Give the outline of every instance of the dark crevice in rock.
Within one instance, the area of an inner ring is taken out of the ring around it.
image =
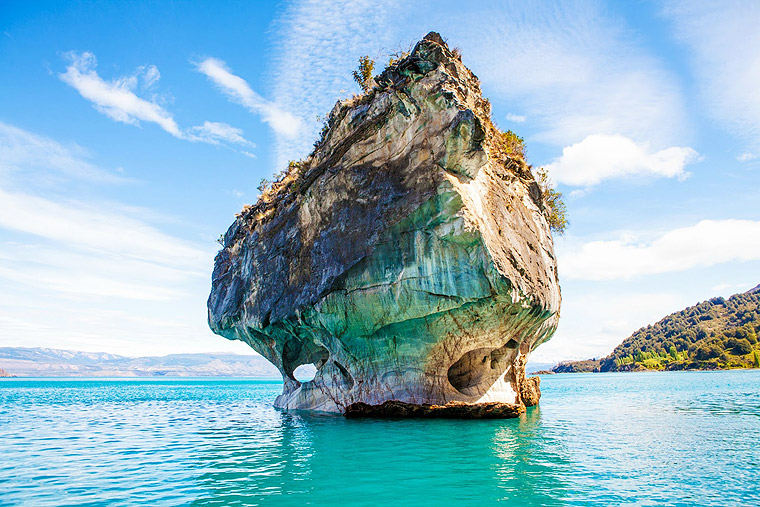
[[[354,382],[353,378],[346,368],[337,361],[332,362],[339,371],[342,376],[345,383],[348,389],[353,388]]]

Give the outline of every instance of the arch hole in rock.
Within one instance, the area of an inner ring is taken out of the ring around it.
[[[282,355],[283,371],[286,376],[300,383],[313,380],[320,368],[325,364],[329,357],[329,351],[323,346],[312,342],[295,340],[290,340],[284,344]]]
[[[293,373],[293,377],[299,382],[303,383],[311,381],[315,378],[317,370],[316,365],[312,363],[300,365],[294,369]]]

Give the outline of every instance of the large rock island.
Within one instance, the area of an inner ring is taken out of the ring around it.
[[[487,412],[514,415],[539,401],[538,378],[525,378],[525,363],[531,351],[551,337],[557,325],[560,295],[546,200],[529,167],[490,120],[490,103],[481,96],[479,80],[435,32],[431,32],[404,58],[388,66],[361,95],[336,104],[310,157],[291,166],[255,205],[244,208],[222,239],[223,247],[215,259],[212,291],[208,301],[209,323],[214,332],[230,339],[242,340],[274,364],[284,376],[284,391],[275,401],[276,407],[346,413],[392,401],[404,414],[417,412],[408,405],[450,406],[461,417],[462,404],[489,404]],[[301,383],[292,374],[299,365],[314,363],[318,369],[315,378]],[[514,407],[492,410],[494,402]]]

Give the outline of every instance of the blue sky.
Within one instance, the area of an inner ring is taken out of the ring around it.
[[[367,54],[381,62],[434,29],[462,50],[464,61],[480,78],[497,124],[525,136],[530,164],[547,167],[558,188],[565,193],[571,224],[566,236],[555,239],[563,296],[561,324],[554,338],[534,353],[535,362],[602,356],[638,328],[686,306],[708,298],[746,290],[760,283],[760,11],[758,2],[547,2],[404,2],[311,0],[287,2],[4,2],[0,10],[0,274],[0,346],[42,346],[138,355],[209,351],[251,352],[246,346],[217,337],[207,330],[205,304],[217,239],[243,204],[256,201],[258,181],[308,153],[320,127],[318,117],[358,90],[350,75],[359,56]]]

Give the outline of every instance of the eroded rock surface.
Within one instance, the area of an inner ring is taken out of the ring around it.
[[[557,324],[560,299],[553,245],[540,190],[524,160],[510,157],[490,119],[490,105],[481,95],[478,80],[433,32],[417,45],[411,55],[383,71],[368,94],[336,104],[316,150],[256,205],[244,209],[227,232],[215,262],[212,291],[208,303],[210,326],[215,333],[247,343],[281,370],[286,385],[276,407],[341,412],[354,403],[378,405],[390,399],[412,404],[430,404],[499,402],[518,406],[535,404],[541,392],[526,383],[524,368],[529,352],[552,336]],[[310,362],[319,368],[313,381],[300,383],[292,375],[296,367]]]

